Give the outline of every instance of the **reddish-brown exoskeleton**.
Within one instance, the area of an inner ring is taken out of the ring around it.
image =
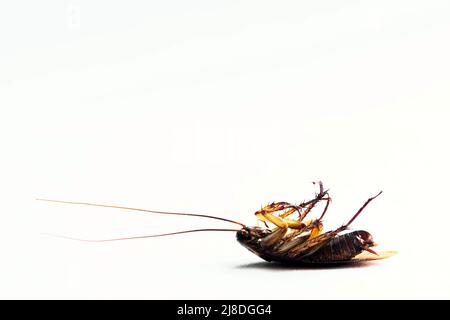
[[[257,211],[255,215],[264,223],[266,227],[250,227],[236,221],[209,215],[159,211],[117,206],[79,202],[39,199],[40,200],[62,203],[87,205],[163,214],[193,216],[220,220],[240,225],[240,229],[195,229],[162,234],[98,240],[82,240],[97,242],[148,238],[203,231],[232,231],[236,232],[237,241],[246,248],[266,261],[271,261],[290,264],[297,264],[301,263],[316,264],[342,263],[382,259],[391,256],[395,252],[376,252],[371,248],[375,246],[372,235],[368,231],[360,230],[344,233],[369,203],[381,194],[381,191],[375,196],[368,199],[346,224],[331,231],[323,232],[323,219],[331,202],[328,190],[324,190],[322,182],[318,182],[319,191],[312,200],[297,205],[286,202],[274,202]],[[319,218],[306,220],[307,216],[318,203],[325,200],[325,206]],[[274,226],[269,227],[268,222]],[[292,216],[297,216],[293,220]]]

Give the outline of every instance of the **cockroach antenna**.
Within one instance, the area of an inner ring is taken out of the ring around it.
[[[50,202],[66,204],[81,205],[101,207],[119,209],[129,210],[142,212],[162,214],[175,215],[190,216],[214,219],[232,223],[237,224],[244,228],[247,227],[243,224],[229,219],[208,215],[188,213],[176,212],[170,212],[151,210],[136,208],[111,205],[82,202],[64,201],[60,200],[44,199],[39,198],[35,200]],[[90,242],[103,242],[124,240],[128,240],[148,238],[161,237],[187,233],[211,231],[213,232],[218,231],[231,231],[236,232],[241,229],[193,229],[191,230],[186,230],[168,233],[151,235],[138,236],[118,238],[104,239],[83,239],[64,236],[51,234],[49,235],[72,240]]]
[[[47,235],[65,239],[72,240],[87,242],[106,242],[126,240],[131,240],[149,238],[161,237],[182,234],[198,232],[216,232],[221,231],[236,232],[241,229],[193,229],[191,230],[186,230],[168,233],[151,235],[136,236],[130,237],[115,238],[105,239],[85,239],[70,237],[59,235],[51,234],[47,234]]]
[[[80,205],[92,206],[109,208],[129,210],[143,212],[160,214],[175,215],[190,216],[207,218],[219,220],[237,224],[243,227],[247,227],[244,224],[228,219],[210,215],[198,214],[178,212],[170,212],[151,210],[136,208],[120,206],[113,205],[99,204],[83,202],[79,202],[45,199],[39,198],[35,200],[50,202],[67,204]]]

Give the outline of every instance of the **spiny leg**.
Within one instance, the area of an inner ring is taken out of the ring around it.
[[[256,212],[255,215],[267,225],[265,221],[273,223],[276,227],[271,234],[260,240],[260,245],[265,248],[271,248],[275,245],[279,243],[281,239],[285,236],[289,228],[298,228],[303,226],[300,221],[295,221],[291,220],[283,219],[271,213],[280,210],[272,204]]]
[[[381,190],[376,196],[369,198],[350,220],[342,226],[332,231],[329,231],[311,239],[309,239],[300,245],[288,251],[288,256],[291,258],[297,258],[306,256],[311,254],[318,250],[321,246],[326,244],[331,239],[347,229],[352,222],[356,219],[369,203],[380,195],[382,192]]]
[[[304,227],[299,229],[293,230],[288,234],[287,234],[280,240],[281,244],[275,249],[280,253],[284,253],[297,246],[320,235],[323,229],[323,226],[320,220],[313,220],[304,223]]]
[[[277,216],[276,216],[269,212],[263,211],[262,210],[255,213],[256,216],[263,221],[271,222],[272,223],[278,227],[288,229],[286,228],[296,229],[301,228],[305,225],[298,220],[283,219]]]
[[[273,223],[277,226],[272,233],[261,240],[260,245],[265,248],[272,248],[278,244],[283,243],[283,239],[286,235],[289,229],[294,229],[296,233],[297,231],[300,232],[305,228],[305,225],[299,221],[279,217],[272,214],[277,211],[283,210],[285,206],[290,204],[284,202],[282,203],[273,203],[267,206],[255,213],[264,223],[269,222]],[[293,208],[288,211],[291,211],[292,209],[296,210]]]
[[[310,221],[306,223],[304,223],[298,220],[284,219],[282,215],[278,216],[272,214],[277,211],[283,210],[286,203],[274,203],[265,207],[257,212],[255,214],[265,223],[266,221],[275,224],[278,228],[287,229],[287,228],[301,230],[304,232],[311,231],[310,238],[313,238],[317,236],[322,232],[323,226],[321,221],[325,214],[328,208],[331,201],[331,197],[327,197],[329,198],[317,200],[326,200],[327,203],[319,219]],[[288,212],[295,210],[295,208],[291,208]]]
[[[330,198],[325,198],[326,195],[328,195],[328,190],[324,191],[322,182],[318,181],[320,189],[315,198],[307,202],[305,202],[299,205],[294,205],[287,202],[275,202],[268,205],[263,208],[255,213],[261,220],[266,221],[273,223],[279,227],[284,227],[287,225],[283,222],[287,223],[289,228],[300,228],[304,225],[300,223],[319,201],[327,200],[327,204],[326,208],[328,208]],[[299,215],[299,220],[289,220],[285,218],[297,211]],[[282,213],[278,216],[274,216],[274,212],[285,211]],[[301,210],[306,207],[306,209],[302,214]],[[325,210],[320,219],[322,218],[326,210]]]
[[[341,227],[345,227],[345,228],[349,226],[359,215],[371,201],[378,197],[382,192],[381,190],[378,194],[368,199],[363,205],[352,218],[347,224]]]
[[[320,217],[316,220],[312,220],[308,222],[304,222],[304,227],[294,230],[290,233],[286,235],[281,239],[280,238],[281,244],[277,248],[278,253],[284,253],[297,246],[320,235],[323,229],[323,225],[321,221],[323,218],[328,208],[332,198],[327,197],[327,203]]]
[[[310,234],[310,238],[318,236],[322,231],[322,225],[321,220],[327,210],[331,200],[328,194],[328,190],[324,190],[322,182],[319,181],[319,192],[317,193],[315,198],[307,202],[305,202],[300,205],[293,205],[287,202],[275,202],[268,205],[255,213],[264,223],[268,222],[272,223],[281,229],[290,229],[303,230],[308,227],[305,231],[311,230]],[[318,202],[326,199],[327,203],[323,212],[319,219],[306,224],[302,222],[304,218]],[[287,219],[288,216],[295,212],[298,212],[299,216],[298,220]],[[275,213],[280,211],[285,211],[277,216]],[[301,214],[301,210],[306,207],[306,211]],[[328,195],[327,199],[324,197]],[[284,231],[283,237],[286,233]]]
[[[326,213],[331,202],[331,198],[329,196],[327,192],[323,192],[322,186],[321,191],[319,196],[323,196],[328,195],[328,198],[316,198],[315,201],[310,204],[306,213],[303,217],[312,209],[317,202],[322,200],[326,200],[327,202],[321,215],[318,219],[312,220],[306,222],[302,222],[304,227],[298,227],[297,233],[289,235],[284,239],[286,243],[293,238],[297,236],[306,232],[309,232],[308,240],[316,237],[322,233],[323,227],[322,220],[325,214]]]
[[[313,220],[306,222],[304,228],[294,230],[281,239],[282,244],[276,248],[279,253],[284,253],[295,247],[320,235],[323,229],[323,225],[319,219]],[[323,213],[321,217],[323,217]]]
[[[276,203],[271,203],[255,213],[255,215],[263,221],[271,222],[280,228],[290,228],[297,229],[303,227],[303,224],[299,221],[295,220],[287,219],[281,215],[277,216],[273,213],[284,210],[289,209],[288,212],[293,212],[298,209],[293,207],[290,203],[284,202],[278,202]]]
[[[304,226],[294,230],[288,234],[285,231],[283,238],[279,237],[279,244],[274,249],[280,254],[284,254],[293,248],[294,248],[321,235],[323,228],[323,223],[318,219],[303,223]],[[325,208],[324,213],[327,212]],[[324,216],[322,214],[321,218]]]
[[[326,198],[327,202],[321,215],[317,220],[312,221],[309,225],[309,229],[311,229],[311,234],[310,232],[309,240],[315,238],[321,234],[323,230],[323,227],[322,220],[325,214],[326,213],[331,202],[331,199],[328,195],[328,198]]]
[[[286,211],[281,214],[280,215],[281,218],[285,218],[294,213],[294,212],[298,212],[299,214],[300,215],[301,215],[301,211],[300,207],[292,205],[293,207]]]
[[[299,206],[297,206],[287,202],[274,202],[272,203],[267,205],[259,211],[257,212],[264,212],[273,213],[286,210],[286,211],[280,214],[279,217],[281,218],[285,218],[295,212],[298,212],[300,216],[302,208]]]
[[[302,221],[307,214],[311,211],[318,202],[322,200],[326,200],[324,197],[328,194],[328,190],[324,190],[322,181],[318,181],[319,187],[319,191],[316,195],[314,199],[302,203],[298,205],[294,205],[287,203],[285,204],[290,205],[285,207],[286,210],[289,206],[291,209],[281,214],[280,217],[284,218],[288,216],[297,211],[299,215],[299,221]],[[300,212],[305,208],[307,209],[302,213]],[[314,185],[317,182],[313,182]]]
[[[319,181],[319,193],[316,194],[316,198],[307,202],[301,204],[300,206],[305,207],[307,207],[306,208],[299,218],[300,221],[303,221],[307,215],[308,215],[318,202],[322,201],[323,200],[327,200],[328,202],[329,197],[328,190],[323,190],[323,185],[321,181]],[[328,195],[328,199],[324,197]],[[327,207],[328,205],[330,203],[327,203]]]
[[[323,199],[327,201],[327,202],[321,215],[318,220],[321,221],[325,215],[332,200],[328,195],[328,197],[329,198]]]

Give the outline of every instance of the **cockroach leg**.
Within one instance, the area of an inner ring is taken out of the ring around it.
[[[311,230],[311,232],[308,240],[315,238],[321,234],[323,230],[323,227],[322,220],[324,216],[328,209],[329,205],[331,202],[331,198],[330,197],[321,200],[326,200],[327,202],[325,207],[321,215],[318,219],[311,222],[309,226],[309,227]]]
[[[350,220],[349,222],[342,227],[340,228],[344,228],[344,230],[356,219],[369,203],[376,198],[383,192],[381,190],[378,194],[373,197],[369,198],[357,212]]]
[[[316,220],[313,222],[313,226],[310,234],[309,239],[311,239],[315,238],[321,234],[323,230],[323,224],[319,221],[321,220]]]
[[[309,255],[313,253],[319,249],[329,241],[340,233],[346,230],[354,220],[358,217],[368,204],[382,193],[381,190],[377,195],[368,199],[363,205],[346,224],[332,231],[327,232],[316,237],[311,239],[309,239],[300,245],[291,249],[288,253],[289,258],[295,258],[304,257]]]
[[[302,221],[305,216],[312,210],[317,202],[323,200],[327,200],[327,198],[323,198],[328,194],[328,190],[324,191],[323,185],[321,181],[319,181],[319,191],[316,195],[315,198],[309,201],[301,203],[300,205],[296,205],[286,202],[275,202],[268,205],[261,209],[257,214],[262,213],[272,213],[272,214],[276,212],[286,210],[277,216],[283,219],[287,217],[296,212],[298,213],[299,217],[298,221]],[[307,209],[303,214],[302,211],[305,207]],[[313,183],[316,184],[316,182]]]
[[[321,234],[323,230],[323,226],[322,222],[321,222],[324,216],[328,209],[329,205],[331,202],[331,198],[329,197],[325,199],[322,199],[327,201],[327,202],[325,207],[320,217],[316,220],[315,220],[311,223],[312,227],[311,232],[309,238],[309,240],[315,238]]]
[[[323,186],[321,182],[319,182],[320,190],[316,195],[314,199],[304,203],[300,205],[294,205],[287,202],[275,202],[268,205],[263,208],[255,213],[262,221],[267,221],[272,223],[281,228],[299,229],[304,227],[304,224],[302,222],[306,216],[315,206],[319,202],[323,200],[328,201],[321,216],[319,219],[319,222],[323,217],[328,208],[331,199],[328,194],[328,190],[324,191]],[[296,220],[285,219],[290,215],[294,213],[294,212],[298,212],[299,218]],[[285,211],[277,216],[273,213],[285,210]],[[306,206],[305,210],[302,214],[302,209]],[[315,232],[319,231],[317,228]]]
[[[274,215],[270,213],[263,210],[261,210],[255,213],[255,215],[263,221],[271,222],[272,223],[278,227],[281,228],[287,229],[288,227],[288,223],[281,218]]]
[[[263,221],[265,221],[270,222],[274,224],[278,227],[280,228],[291,229],[299,229],[304,227],[304,225],[301,221],[288,219],[283,219],[268,212],[262,211],[260,211],[255,214]]]
[[[267,248],[265,249],[270,248],[279,243],[281,239],[285,236],[288,230],[287,228],[276,228],[271,234],[263,238],[262,238],[260,243],[262,247]]]
[[[285,218],[294,213],[294,212],[298,212],[300,216],[301,213],[300,208],[297,206],[292,205],[292,208],[291,208],[283,213],[281,214],[280,215],[281,218]]]
[[[323,201],[321,200],[326,200],[329,202],[330,197],[325,198],[326,195],[328,195],[328,191],[326,191],[323,193],[318,194],[316,198],[311,202],[309,204],[300,216],[299,219],[300,221],[304,220],[307,215],[308,215],[318,202]],[[330,203],[327,203],[327,207],[328,205]],[[324,214],[323,212],[322,216]]]
[[[321,215],[318,220],[321,221],[325,215],[325,213],[326,213],[331,202],[331,199],[328,195],[328,198],[322,200],[326,200],[327,202]]]

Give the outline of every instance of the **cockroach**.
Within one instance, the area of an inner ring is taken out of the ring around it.
[[[355,262],[384,259],[393,255],[394,251],[375,252],[372,248],[376,245],[371,234],[363,230],[347,232],[351,223],[357,218],[370,202],[379,196],[383,191],[368,199],[347,223],[331,231],[323,232],[323,219],[331,202],[329,190],[324,190],[322,182],[318,181],[319,191],[312,200],[305,201],[297,205],[286,202],[272,202],[254,213],[257,217],[266,227],[254,226],[246,226],[245,224],[228,219],[210,215],[176,212],[169,212],[93,203],[65,201],[44,199],[36,199],[43,201],[130,210],[151,213],[199,217],[219,220],[239,225],[240,229],[194,229],[161,234],[139,236],[108,239],[92,240],[69,238],[82,241],[97,242],[138,239],[167,236],[188,233],[208,231],[221,231],[236,232],[237,241],[250,251],[266,261],[288,264],[310,264],[317,265]],[[305,218],[318,203],[325,200],[325,206],[319,218],[307,220]],[[290,218],[295,215],[295,219]]]

